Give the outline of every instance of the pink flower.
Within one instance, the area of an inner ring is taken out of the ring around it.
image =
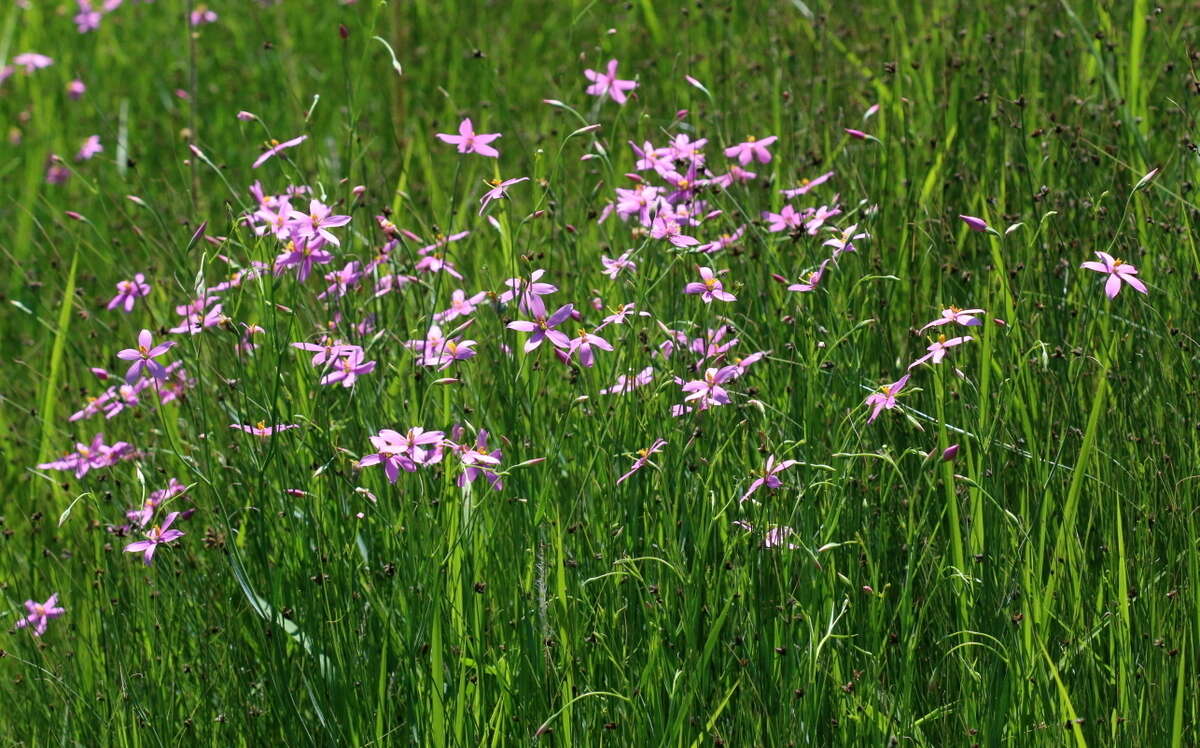
[[[435,136],[444,142],[457,146],[458,152],[464,154],[475,153],[482,156],[495,158],[499,156],[499,151],[487,144],[501,137],[499,133],[487,134],[476,134],[473,129],[471,118],[466,118],[461,121],[457,135],[439,133]]]
[[[732,246],[741,238],[745,231],[746,225],[741,225],[732,234],[728,233],[722,234],[716,239],[700,246],[695,250],[698,252],[711,254],[728,248]]]
[[[647,385],[653,380],[653,367],[647,366],[635,375],[629,376],[622,374],[618,375],[616,384],[608,388],[600,390],[598,394],[607,395],[625,394],[635,389]]]
[[[436,367],[440,370],[444,370],[457,361],[469,359],[477,355],[473,347],[477,341],[458,338],[448,339],[444,337],[441,328],[436,324],[432,324],[425,339],[417,339],[406,341],[403,345],[418,354],[416,363],[420,366]]]
[[[791,189],[786,189],[781,191],[784,196],[789,199],[806,194],[812,189],[824,183],[833,177],[836,172],[830,171],[810,180],[806,178],[802,178],[798,187]]]
[[[667,443],[664,439],[658,438],[649,447],[641,449],[637,451],[637,457],[629,470],[618,478],[616,482],[618,485],[625,480],[644,467],[649,461],[650,456],[661,451]]]
[[[147,296],[150,292],[150,285],[145,282],[145,276],[141,273],[137,273],[132,280],[124,280],[116,283],[117,295],[107,304],[106,309],[111,310],[121,306],[126,314],[132,312],[136,299]]]
[[[449,308],[437,313],[433,317],[434,321],[439,323],[453,320],[457,318],[470,316],[475,310],[477,305],[484,301],[487,297],[487,292],[479,292],[467,298],[465,291],[457,288],[452,294],[451,304]]]
[[[36,53],[28,52],[16,55],[12,59],[12,64],[18,67],[23,67],[26,74],[30,74],[36,70],[47,67],[53,64],[53,59],[49,57]]]
[[[79,13],[73,19],[76,24],[79,33],[86,33],[98,28],[103,17],[102,13],[94,9],[89,0],[78,0]]]
[[[826,240],[822,246],[829,246],[833,247],[833,254],[832,256],[835,260],[841,253],[857,251],[853,242],[862,239],[867,239],[871,236],[865,232],[860,232],[856,233],[858,225],[854,224],[839,233],[836,237]]]
[[[906,374],[892,384],[882,386],[879,392],[873,393],[866,398],[866,404],[874,406],[873,412],[868,419],[868,423],[873,422],[883,410],[895,408],[897,404],[896,396],[904,387],[907,383],[910,375]]]
[[[489,450],[488,445],[489,431],[480,428],[474,447],[463,444],[453,444],[452,449],[459,457],[464,469],[456,480],[456,485],[462,487],[473,482],[480,477],[487,479],[492,490],[502,490],[503,484],[501,477],[492,469],[500,465],[502,458],[502,450]],[[460,438],[462,429],[456,426],[455,430],[459,434],[454,438]]]
[[[1082,263],[1081,267],[1086,269],[1109,274],[1105,286],[1105,293],[1110,299],[1115,297],[1119,292],[1123,282],[1140,293],[1147,294],[1147,288],[1136,276],[1138,271],[1134,266],[1114,257],[1105,252],[1095,251],[1096,256],[1100,258],[1101,262],[1089,261]]]
[[[909,365],[908,369],[913,368],[929,360],[934,364],[940,363],[944,358],[948,349],[972,340],[972,336],[964,336],[953,338],[948,340],[945,335],[940,335],[937,341],[927,347],[928,353],[914,361]]]
[[[120,460],[131,458],[134,454],[133,448],[126,442],[117,442],[111,445],[104,445],[104,433],[97,433],[89,444],[76,443],[76,451],[65,455],[58,460],[37,465],[37,469],[68,470],[74,471],[76,478],[82,478],[89,470],[113,466]]]
[[[481,205],[479,215],[483,214],[487,207],[492,201],[506,197],[508,188],[514,185],[528,180],[528,177],[522,177],[502,181],[498,179],[486,180],[490,188],[482,197],[480,201]]]
[[[153,527],[146,534],[147,539],[142,541],[136,541],[125,546],[124,552],[144,552],[143,563],[148,566],[152,564],[153,557],[159,545],[170,543],[186,534],[176,529],[169,529],[171,525],[179,515],[179,512],[172,512],[167,515],[161,526],[157,525]]]
[[[366,455],[360,459],[358,463],[360,467],[366,467],[383,464],[385,475],[390,483],[395,483],[401,470],[408,472],[415,472],[417,465],[409,455],[409,448],[403,436],[391,429],[384,429],[374,436],[370,437],[371,444],[377,449],[376,453]]]
[[[612,259],[604,255],[601,256],[601,262],[604,268],[603,274],[614,280],[621,271],[626,270],[632,273],[636,270],[637,266],[635,262],[629,259],[634,250],[627,250],[616,259]]]
[[[86,86],[82,80],[74,79],[68,84],[67,89],[68,96],[73,100],[79,100],[86,93]]]
[[[58,594],[54,593],[43,603],[36,603],[32,600],[25,600],[24,605],[28,615],[16,622],[16,628],[32,627],[32,635],[40,637],[45,633],[49,620],[62,616],[67,611],[57,605]]]
[[[252,168],[257,168],[270,159],[282,151],[296,146],[308,139],[306,134],[283,142],[272,141],[269,148],[258,157],[252,164]]]
[[[972,216],[960,214],[958,217],[972,230],[979,232],[987,231],[988,225],[983,219]]]
[[[618,60],[613,59],[608,62],[606,73],[601,73],[591,69],[585,69],[584,76],[593,83],[584,91],[588,94],[600,97],[608,96],[619,104],[624,104],[627,100],[626,92],[632,90],[638,86],[637,81],[617,79]]]
[[[215,23],[218,19],[218,15],[204,5],[198,5],[191,13],[189,18],[191,26],[196,27],[201,25]]]
[[[775,457],[771,455],[767,459],[764,469],[760,472],[744,494],[739,498],[739,503],[744,503],[749,497],[763,486],[773,489],[780,487],[782,484],[777,475],[784,470],[796,464],[797,460],[785,460],[777,462]]]
[[[290,429],[298,428],[298,426],[293,424],[280,424],[267,427],[264,421],[259,421],[255,425],[235,424],[230,424],[230,428],[248,433],[261,438],[265,438]]]
[[[680,247],[696,246],[701,243],[692,236],[682,234],[680,225],[675,220],[670,220],[663,216],[658,216],[652,221],[650,237],[657,239],[667,239],[673,246]]]
[[[699,294],[705,304],[711,303],[714,299],[724,302],[732,302],[737,300],[735,296],[724,290],[723,285],[711,268],[702,266],[698,270],[702,282],[692,282],[687,284],[684,289],[684,294]]]
[[[576,355],[581,365],[588,368],[594,365],[593,347],[612,352],[613,348],[611,344],[593,333],[589,333],[586,329],[580,328],[576,337],[570,340],[567,355]]]
[[[133,362],[125,376],[126,381],[131,384],[137,379],[143,370],[147,371],[151,377],[157,380],[162,380],[166,378],[166,371],[162,364],[152,360],[162,355],[175,345],[175,341],[167,341],[154,347],[151,331],[143,329],[139,334],[136,348],[123,349],[117,353],[118,358]]]
[[[518,320],[508,323],[507,328],[523,332],[532,333],[525,343],[524,348],[525,353],[529,353],[539,347],[543,340],[549,340],[552,345],[563,350],[571,350],[571,341],[564,333],[556,329],[560,325],[571,315],[574,309],[572,304],[565,304],[547,318],[544,312],[536,315],[534,321]]]
[[[289,215],[289,226],[294,232],[293,236],[310,240],[310,242],[319,238],[336,246],[340,246],[340,241],[329,229],[345,226],[351,221],[351,217],[347,215],[332,215],[332,209],[316,199],[311,199],[308,212],[304,213],[293,209]]]
[[[785,547],[790,550],[795,550],[801,548],[787,539],[794,536],[796,532],[789,526],[771,526],[763,533],[762,547],[766,549],[777,547]],[[754,531],[754,526],[744,521],[739,520],[731,523],[750,534]]]
[[[354,346],[351,350],[336,361],[332,367],[333,371],[327,374],[320,380],[320,384],[327,385],[340,383],[345,388],[353,387],[357,380],[358,376],[372,372],[376,365],[376,361],[364,361],[364,355],[361,348]]]
[[[751,136],[744,142],[728,148],[724,152],[725,156],[732,159],[737,158],[741,166],[748,166],[754,159],[763,164],[771,161],[771,154],[767,149],[777,140],[777,136],[770,136],[759,140]]]
[[[705,410],[711,407],[728,404],[730,400],[728,392],[722,385],[740,375],[739,367],[731,365],[719,368],[713,367],[706,369],[703,379],[691,381],[681,384],[681,390],[686,393],[685,402],[695,402],[699,410]],[[681,409],[673,414],[680,415],[687,409]]]
[[[773,232],[791,231],[799,229],[803,226],[805,221],[811,214],[811,209],[801,213],[789,204],[784,206],[779,213],[764,211],[761,216],[769,222],[768,231]]]
[[[805,281],[787,286],[787,291],[794,292],[811,292],[818,286],[823,276],[826,267],[830,260],[826,259],[821,264],[817,270],[809,273]]]
[[[930,327],[934,327],[952,323],[967,327],[978,326],[982,324],[982,320],[972,315],[979,314],[983,314],[985,310],[981,309],[962,309],[952,306],[942,310],[941,317],[930,322],[920,328],[919,332],[923,332]]]

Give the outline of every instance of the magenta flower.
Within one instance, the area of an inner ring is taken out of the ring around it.
[[[543,340],[549,340],[554,347],[564,350],[570,350],[571,346],[570,339],[562,332],[555,329],[571,316],[574,309],[572,304],[567,304],[562,306],[547,318],[544,313],[534,315],[535,319],[531,321],[519,320],[508,323],[507,328],[523,332],[532,333],[525,343],[524,348],[525,353],[529,353],[539,347]]]
[[[594,366],[594,358],[593,347],[612,352],[613,346],[602,338],[581,328],[576,337],[570,340],[567,356],[576,355],[581,365],[588,368]]]
[[[664,439],[658,438],[649,447],[641,449],[637,451],[637,457],[629,470],[617,479],[616,484],[619,484],[643,468],[650,460],[650,456],[661,451],[667,443]]]
[[[390,483],[395,483],[401,470],[408,472],[415,472],[417,466],[408,454],[408,447],[403,436],[394,430],[384,429],[374,436],[370,437],[371,444],[377,449],[376,453],[366,455],[360,459],[358,463],[360,467],[366,467],[383,464],[385,475]]]
[[[86,86],[82,80],[74,79],[68,84],[67,89],[68,96],[73,100],[79,100],[86,92]]]
[[[715,299],[726,303],[736,301],[735,296],[724,290],[723,285],[711,268],[700,265],[698,269],[702,282],[689,282],[684,289],[684,294],[699,294],[703,302],[709,304]]]
[[[340,240],[327,229],[344,226],[350,222],[351,217],[347,215],[331,215],[332,209],[318,200],[311,199],[308,214],[299,211],[293,210],[289,216],[290,226],[294,229],[295,234],[310,241],[319,238],[336,246],[340,246]]]
[[[66,470],[74,471],[76,479],[81,478],[90,470],[112,466],[121,460],[134,456],[134,451],[131,445],[122,441],[109,445],[103,444],[104,433],[97,433],[89,444],[76,443],[76,451],[65,455],[58,460],[37,465],[37,469]]]
[[[478,433],[474,447],[463,444],[453,444],[453,450],[459,457],[464,469],[456,479],[456,485],[461,488],[465,485],[473,482],[480,477],[484,477],[493,490],[502,490],[503,484],[501,477],[492,469],[499,466],[503,456],[501,450],[489,450],[488,445],[489,431],[482,429]],[[457,432],[461,432],[461,427],[456,427]]]
[[[158,507],[165,502],[187,491],[189,487],[174,478],[170,478],[167,487],[151,492],[141,507],[127,511],[125,517],[139,527],[144,527],[149,523]]]
[[[171,525],[179,515],[179,512],[171,512],[166,517],[161,526],[155,525],[146,534],[147,539],[142,541],[136,541],[125,546],[124,552],[144,552],[143,563],[148,566],[152,564],[153,557],[159,545],[170,543],[185,535],[181,530],[169,529]]]
[[[663,216],[658,216],[652,220],[650,236],[656,239],[667,239],[674,247],[686,247],[700,245],[699,240],[691,236],[682,234],[680,224]]]
[[[706,370],[703,379],[682,383],[681,388],[683,392],[688,393],[684,400],[686,402],[696,402],[698,410],[705,410],[711,407],[728,404],[730,400],[729,394],[722,385],[740,375],[739,367],[731,365],[719,368],[711,367]]]
[[[303,142],[307,139],[308,135],[302,135],[284,142],[272,141],[269,148],[258,157],[252,164],[252,168],[258,168],[268,160],[282,151],[296,146]]]
[[[18,67],[24,68],[25,74],[30,74],[36,70],[47,67],[53,64],[53,59],[44,55],[37,53],[29,52],[16,55],[12,59],[12,64]]]
[[[484,301],[487,297],[487,292],[479,292],[467,298],[465,291],[457,288],[452,294],[451,304],[449,308],[437,313],[433,317],[434,321],[439,323],[453,320],[459,317],[467,317],[474,313],[476,306]]]
[[[831,260],[827,259],[821,263],[818,269],[809,273],[804,281],[787,286],[787,291],[794,292],[811,292],[818,286],[823,276],[826,267]]]
[[[728,233],[721,234],[717,239],[697,247],[696,251],[698,252],[711,254],[732,247],[743,235],[747,226],[743,224],[736,229],[732,234]]]
[[[790,550],[795,550],[801,547],[793,543],[788,539],[796,534],[792,528],[787,526],[771,526],[763,533],[762,548],[767,549],[777,547],[785,547]],[[731,523],[748,533],[754,533],[754,526],[744,521],[739,520]]]
[[[191,26],[196,27],[201,25],[215,23],[218,19],[218,15],[213,11],[204,5],[198,5],[191,13],[189,19]]]
[[[340,383],[345,388],[353,387],[360,375],[369,373],[375,369],[376,361],[363,361],[364,356],[362,349],[355,346],[351,351],[337,360],[332,367],[333,371],[327,374],[320,380],[320,384],[327,385]]]
[[[605,74],[591,69],[585,69],[584,76],[593,83],[587,87],[585,93],[600,97],[608,96],[619,104],[624,104],[627,100],[626,92],[635,89],[639,84],[633,80],[624,80],[617,78],[618,60],[612,59],[608,62]]]
[[[803,213],[798,212],[791,204],[784,206],[779,213],[764,211],[761,216],[769,222],[768,231],[773,232],[779,232],[797,230],[804,226],[804,223],[811,214],[811,210],[807,210]]]
[[[49,620],[62,616],[67,611],[57,604],[58,596],[55,592],[43,603],[36,603],[32,600],[25,600],[24,605],[28,615],[16,622],[16,628],[32,627],[32,635],[40,637],[45,633]]]
[[[904,387],[907,383],[910,375],[906,374],[892,384],[882,386],[879,391],[868,396],[865,403],[874,407],[873,411],[868,419],[868,423],[873,422],[883,410],[895,408],[897,404],[896,396]]]
[[[102,13],[94,9],[89,0],[78,0],[78,6],[79,10],[78,14],[74,16],[73,20],[77,26],[78,33],[86,33],[96,29],[99,27],[103,17]]]
[[[633,390],[648,384],[653,380],[653,367],[647,366],[635,375],[631,376],[623,374],[617,375],[617,380],[616,384],[608,388],[600,390],[598,394],[607,395],[625,394]]]
[[[144,329],[139,333],[137,348],[123,349],[117,353],[118,358],[128,361],[133,361],[125,376],[126,381],[132,384],[145,369],[152,378],[158,380],[164,380],[167,374],[165,368],[153,359],[162,355],[175,345],[175,341],[166,341],[154,347],[152,336],[149,330]]]
[[[111,310],[121,306],[126,314],[132,312],[137,299],[146,296],[150,293],[150,285],[146,283],[144,274],[138,272],[132,280],[124,280],[116,283],[117,295],[107,304],[106,309]]]
[[[751,136],[744,142],[725,149],[724,153],[726,157],[738,160],[741,166],[748,166],[754,159],[763,164],[771,161],[771,154],[767,149],[777,140],[777,136],[770,136],[759,140]]]
[[[349,290],[357,286],[363,275],[359,268],[359,263],[351,260],[343,269],[325,274],[325,278],[330,284],[317,298],[322,300],[330,297],[337,298],[344,297]]]
[[[298,426],[293,424],[280,424],[271,426],[267,426],[264,421],[259,421],[254,426],[243,424],[230,424],[230,428],[248,433],[261,438],[266,438],[278,433],[291,429],[298,428]]]
[[[440,370],[444,370],[457,361],[468,359],[475,356],[476,352],[473,347],[477,341],[458,338],[448,339],[443,336],[441,328],[436,324],[432,324],[425,339],[417,339],[406,341],[403,345],[418,354],[417,365],[422,366],[435,367]]]
[[[304,282],[310,276],[315,265],[331,263],[334,255],[322,248],[326,242],[323,236],[308,238],[297,236],[294,241],[289,241],[284,250],[275,260],[274,271],[277,276],[290,267],[297,267],[297,281]]]
[[[604,268],[602,273],[610,278],[615,280],[618,274],[624,270],[628,270],[631,274],[636,271],[637,265],[633,260],[629,259],[634,250],[626,250],[617,259],[612,259],[604,255],[601,256],[601,262]]]
[[[958,217],[973,231],[982,232],[986,231],[989,228],[987,223],[983,219],[973,216],[960,214]]]
[[[940,363],[944,358],[948,349],[972,340],[972,336],[964,336],[953,338],[948,340],[945,335],[940,335],[937,341],[927,347],[928,353],[914,361],[909,365],[908,369],[911,369],[929,360],[934,364]]]
[[[427,466],[435,464],[442,460],[445,437],[444,432],[435,430],[428,431],[420,427],[412,427],[403,436],[392,430],[380,431],[381,435],[386,435],[400,447],[402,452],[412,459],[415,464]]]
[[[865,232],[854,233],[858,230],[858,225],[854,224],[842,231],[836,236],[825,241],[822,246],[829,246],[833,247],[833,252],[832,256],[835,260],[841,253],[857,251],[853,242],[862,239],[867,239],[871,236]]]
[[[479,211],[479,215],[483,214],[487,207],[492,201],[506,197],[508,188],[514,185],[528,180],[528,177],[522,177],[502,181],[498,179],[484,180],[491,187],[480,199],[481,206]]]
[[[1109,274],[1105,286],[1105,293],[1110,299],[1115,297],[1119,292],[1123,282],[1142,294],[1148,294],[1147,288],[1136,276],[1138,271],[1134,266],[1114,257],[1105,252],[1095,251],[1096,256],[1100,258],[1101,262],[1089,261],[1082,263],[1081,267],[1086,269]]]
[[[98,135],[91,135],[85,141],[76,155],[75,160],[78,162],[89,160],[104,150]]]
[[[830,171],[812,179],[802,178],[798,187],[781,191],[784,196],[789,199],[806,194],[812,189],[824,183],[833,177],[836,172]]]
[[[919,332],[923,332],[930,327],[940,326],[952,323],[967,327],[980,326],[983,322],[973,315],[985,313],[984,309],[962,309],[952,306],[942,310],[941,316],[920,328]]]
[[[840,215],[842,211],[839,208],[822,205],[816,209],[807,211],[805,215],[806,220],[804,226],[809,235],[816,235],[828,219]]]
[[[739,503],[744,503],[749,497],[763,486],[774,489],[783,485],[777,475],[784,470],[796,464],[797,460],[790,460],[776,461],[775,456],[769,455],[764,468],[760,473],[755,473],[756,477],[747,490],[739,499]]]
[[[321,366],[327,363],[332,364],[337,358],[355,351],[359,347],[332,340],[329,336],[325,336],[320,344],[304,342],[291,343],[291,347],[315,353],[311,360],[312,366]]]
[[[476,134],[473,129],[471,118],[464,118],[460,124],[457,135],[439,133],[435,136],[444,142],[457,146],[458,152],[464,154],[475,153],[482,156],[495,158],[499,156],[498,150],[488,144],[502,136],[498,133],[488,134]]]

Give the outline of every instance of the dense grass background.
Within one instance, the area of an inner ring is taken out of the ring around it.
[[[1200,560],[1196,540],[1197,394],[1195,192],[1195,17],[1189,4],[870,2],[581,2],[213,3],[220,20],[192,31],[181,3],[126,1],[89,35],[75,32],[72,4],[35,0],[0,11],[0,60],[37,50],[56,63],[0,86],[6,141],[0,148],[0,246],[5,258],[0,439],[0,739],[10,744],[368,744],[871,745],[1196,744]],[[471,293],[544,267],[562,302],[636,302],[668,325],[701,332],[723,314],[749,350],[772,352],[735,386],[735,404],[678,420],[668,416],[688,360],[623,399],[596,395],[621,372],[640,369],[663,336],[654,320],[608,330],[617,349],[591,369],[563,368],[546,353],[508,358],[496,346],[515,310],[483,306],[470,332],[482,351],[439,386],[398,342],[420,335],[456,285],[442,275],[377,301],[361,295],[328,307],[289,275],[244,286],[223,299],[230,318],[266,328],[254,357],[233,356],[238,331],[216,327],[174,348],[198,383],[182,403],[72,424],[65,420],[98,385],[88,367],[109,367],[141,328],[169,328],[202,274],[211,286],[228,270],[214,255],[268,261],[279,251],[238,224],[255,178],[273,192],[304,182],[352,215],[338,259],[369,259],[383,242],[376,213],[423,236],[472,229],[453,252]],[[769,274],[796,276],[824,256],[817,239],[782,239],[753,226],[738,250],[716,256],[739,300],[718,310],[679,293],[697,258],[645,244],[633,281],[602,277],[598,256],[640,245],[617,220],[594,220],[633,163],[626,140],[663,142],[679,131],[710,139],[709,158],[749,134],[781,138],[755,184],[713,199],[731,218],[782,206],[778,190],[829,169],[849,215],[873,235],[811,294],[786,294]],[[490,430],[512,468],[503,491],[460,491],[447,470],[407,474],[395,485],[353,463],[379,428],[447,428],[457,421]],[[951,363],[915,374],[905,406],[868,426],[863,398],[925,349],[916,329],[948,305],[985,307],[993,319]],[[384,333],[369,346],[380,367],[352,390],[318,387],[311,365],[287,344],[308,338],[338,310],[351,322],[372,311]],[[195,486],[173,506],[198,510],[148,569],[105,529],[172,476]],[[145,452],[134,461],[76,479],[32,468],[100,430]],[[1105,248],[1139,266],[1151,292],[1108,299],[1079,263]],[[583,71],[615,56],[641,86],[624,108],[583,95]],[[434,141],[465,116],[502,137],[498,165]],[[25,600],[57,592],[68,612],[39,639],[13,627]],[[530,176],[497,211],[499,233],[476,215],[476,200],[494,166],[503,177]],[[736,502],[769,453],[801,460],[757,506]],[[131,316],[103,310],[115,282],[144,271],[155,287]],[[733,521],[792,526],[799,549],[764,548]],[[309,142],[252,172],[262,140],[305,134]],[[661,436],[670,443],[652,466],[617,487],[633,453]],[[302,426],[263,442],[227,428],[261,420]],[[1020,226],[1005,237],[967,231],[957,213]],[[63,185],[44,182],[48,154],[62,154],[75,174]],[[94,132],[107,150],[78,166],[69,157]],[[962,446],[954,463],[925,456],[954,442]],[[222,247],[190,238],[203,220]],[[65,94],[75,76],[89,88],[78,102]],[[1162,174],[1136,194],[1133,185],[1156,165]],[[867,129],[879,142],[847,138],[844,127]]]

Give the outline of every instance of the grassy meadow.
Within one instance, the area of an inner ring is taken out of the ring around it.
[[[233,2],[10,0],[0,8],[0,382],[0,745],[557,745],[700,746],[1196,745],[1200,740],[1200,578],[1197,192],[1198,21],[1192,3],[713,0]]]

